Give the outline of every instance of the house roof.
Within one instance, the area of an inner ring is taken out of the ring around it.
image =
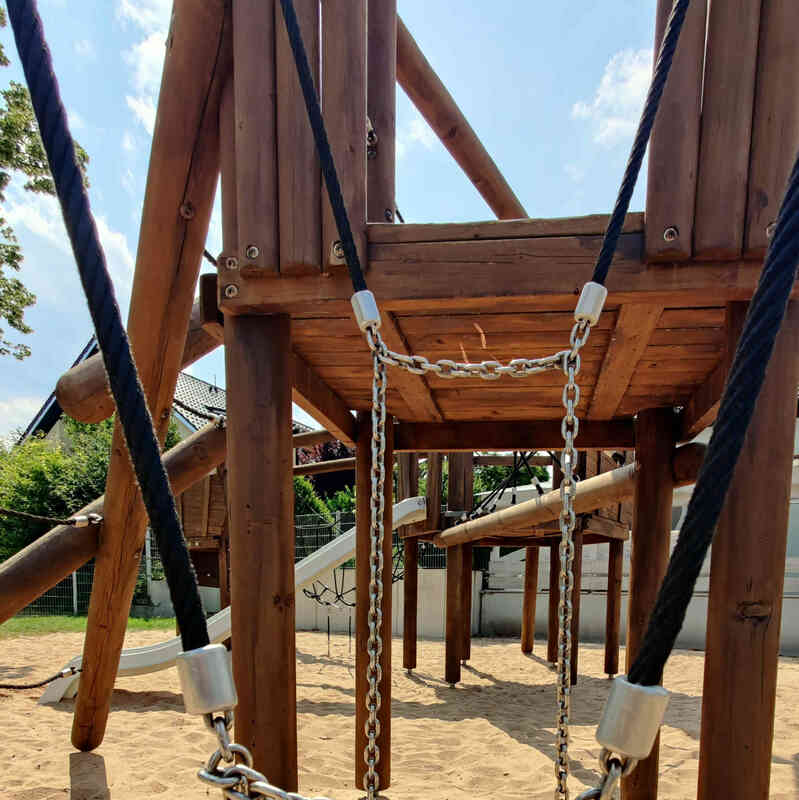
[[[226,416],[226,394],[225,390],[185,372],[180,372],[178,378],[174,398],[173,412],[179,415],[188,426],[196,430],[212,419]],[[36,434],[47,434],[53,427],[63,412],[53,392],[31,421],[21,438],[20,443]],[[92,337],[73,364],[75,366],[97,352],[96,339]],[[311,429],[299,422],[293,422],[293,433],[301,433]]]

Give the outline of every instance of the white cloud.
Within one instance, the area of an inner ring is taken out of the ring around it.
[[[173,0],[120,0],[117,11],[118,18],[131,22],[144,31],[149,33],[159,30],[167,30]]]
[[[41,238],[64,253],[71,253],[70,247],[59,204],[56,198],[48,195],[36,194],[24,191],[18,187],[11,186],[9,190],[8,202],[6,208],[8,222],[16,229],[25,228],[31,233]]]
[[[569,178],[576,183],[581,183],[585,176],[585,169],[574,163],[568,163],[564,166],[564,170]]]
[[[121,145],[125,152],[132,153],[136,151],[136,146],[135,141],[131,132],[126,130],[123,134]]]
[[[132,69],[132,81],[134,88],[140,93],[151,97],[156,93],[159,85],[165,56],[165,31],[156,31],[136,44],[124,54],[125,60]]]
[[[42,406],[43,398],[29,395],[21,395],[5,400],[0,400],[0,438],[11,437],[17,430],[26,428],[34,416]]]
[[[129,195],[134,196],[136,191],[136,182],[135,177],[131,169],[127,168],[122,175],[121,180],[122,186]]]
[[[155,102],[154,98],[149,98],[145,96],[135,97],[128,95],[126,101],[128,106],[134,115],[147,131],[149,135],[153,134],[156,112]]]
[[[87,127],[85,121],[79,113],[73,109],[68,109],[67,114],[69,124],[72,130],[83,130]]]
[[[571,118],[586,120],[592,124],[594,142],[607,147],[611,147],[630,138],[635,132],[651,77],[652,61],[652,49],[644,49],[635,51],[627,49],[616,53],[607,64],[593,98],[590,102],[579,101],[572,106]]]
[[[125,234],[111,228],[104,216],[97,216],[95,221],[102,246],[104,250],[109,271],[114,284],[116,293],[119,298],[126,297],[130,291],[135,262],[134,256],[129,247]]]
[[[397,130],[396,139],[396,152],[398,158],[403,158],[406,154],[414,145],[418,144],[431,151],[437,142],[437,136],[427,123],[420,116],[416,116],[403,126]]]
[[[88,38],[74,41],[74,51],[77,56],[88,61],[94,61],[96,58],[96,51],[92,42]]]

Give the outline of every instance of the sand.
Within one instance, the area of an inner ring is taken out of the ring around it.
[[[393,781],[385,796],[391,800],[430,798],[459,800],[481,795],[552,799],[553,765],[554,672],[541,658],[545,645],[538,641],[532,658],[521,655],[518,640],[474,639],[470,664],[464,669],[463,683],[453,690],[442,679],[444,650],[442,642],[419,642],[419,669],[411,676],[395,668],[393,679]],[[43,707],[36,704],[40,691],[0,692],[0,724],[4,733],[0,756],[0,796],[25,800],[77,800],[222,797],[198,781],[194,773],[213,750],[213,741],[198,719],[185,715],[175,669],[118,681],[105,740],[95,753],[77,753],[69,746],[73,701]],[[364,794],[353,787],[353,659],[347,636],[333,636],[330,649],[324,633],[297,634],[300,790],[307,794],[324,794],[336,800],[354,800]],[[696,793],[703,654],[677,651],[670,662],[664,683],[673,693],[662,734],[660,798],[689,798]],[[602,674],[602,648],[583,644],[580,655],[580,680],[573,699],[572,762],[574,796],[597,779],[596,746],[592,737],[609,684]],[[799,797],[799,724],[794,707],[799,694],[799,659],[780,660],[770,797],[783,799]],[[0,681],[32,681],[55,671],[82,646],[81,634],[59,634],[0,641]],[[161,631],[130,633],[125,646],[149,645],[165,638]],[[393,662],[401,663],[401,641],[393,641]]]

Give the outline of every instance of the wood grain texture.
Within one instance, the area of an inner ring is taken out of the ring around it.
[[[523,653],[533,653],[535,630],[536,599],[538,580],[539,547],[527,547],[525,553],[525,568],[523,590],[523,599],[521,633],[521,649]]]
[[[149,164],[127,330],[140,378],[160,442],[165,437],[187,333],[195,286],[207,234],[219,168],[218,108],[222,83],[229,69],[229,24],[224,3],[175,0]],[[114,432],[106,489],[107,504],[103,532],[97,554],[83,656],[82,688],[76,702],[71,739],[77,749],[92,750],[103,739],[146,528],[146,516],[119,422]],[[192,208],[193,214],[181,214],[181,208]]]
[[[469,512],[473,506],[474,473],[473,454],[466,452],[455,452],[448,455],[448,511]],[[446,648],[456,646],[460,661],[465,663],[471,656],[471,621],[473,552],[470,544],[465,544],[459,555],[460,561],[460,626],[459,641],[456,645],[447,638]]]
[[[454,685],[461,681],[461,654],[463,619],[464,614],[462,590],[463,554],[463,547],[452,547],[447,550],[446,571],[445,643],[445,665],[444,678],[449,684]]]
[[[292,470],[290,351],[290,318],[282,315],[226,319],[225,332],[226,371],[228,382],[228,478],[231,554],[231,634],[233,641],[233,671],[239,700],[235,723],[236,740],[248,747],[255,760],[280,786],[296,792],[297,774],[294,548],[294,506]]]
[[[355,242],[362,267],[368,265],[365,233],[367,214],[366,202],[367,50],[367,0],[328,0],[322,4],[322,108],[327,132]],[[333,265],[339,265],[337,271],[349,281],[349,277],[342,261],[331,258],[332,247],[339,238],[326,190],[322,198],[322,264],[325,271]]]
[[[606,601],[606,622],[604,664],[604,671],[609,676],[615,676],[619,671],[619,654],[621,611],[621,600],[623,573],[623,557],[624,543],[620,540],[611,540],[608,547],[608,577]]]
[[[700,116],[704,65],[707,0],[694,0],[688,8],[649,143],[646,209],[646,259],[684,260],[691,257],[699,148]],[[657,57],[673,4],[672,0],[657,0],[654,53]],[[664,232],[670,228],[675,229],[678,235],[674,241],[665,241]]]
[[[442,454],[438,452],[429,452],[427,456],[427,471],[426,492],[427,514],[425,525],[425,530],[440,530],[442,526]]]
[[[796,355],[799,344],[799,308],[792,302],[783,322],[719,521],[712,551],[699,764],[698,800],[724,796],[737,800],[768,797],[786,550],[799,365]],[[752,492],[751,476],[763,476]]]
[[[712,259],[736,259],[742,254],[746,213],[747,191],[760,17],[760,0],[717,0],[710,4],[707,35],[700,144],[694,228],[694,257]]]
[[[669,558],[673,485],[671,463],[676,433],[675,417],[672,409],[647,409],[639,414],[636,424],[636,455],[639,471],[634,499],[633,543],[630,567],[626,662],[626,671],[630,668],[639,650]],[[651,800],[657,797],[659,734],[649,757],[640,761],[633,773],[622,781],[624,796],[630,800]]]
[[[237,0],[233,4],[235,116],[235,146],[239,268],[256,268],[262,275],[277,274],[279,269],[279,239],[276,99],[276,71],[275,0]],[[258,251],[247,254],[252,246]]]
[[[574,555],[572,566],[573,578],[572,601],[571,639],[570,674],[570,685],[575,686],[578,682],[579,642],[582,571],[583,543],[583,534],[581,530],[575,530],[573,535]]]
[[[403,543],[403,558],[404,562],[403,579],[403,669],[410,670],[416,667],[417,622],[418,610],[418,542],[416,538],[407,538]],[[419,485],[419,466],[417,453],[404,453],[397,456],[398,478],[398,488],[397,497],[398,501],[418,495]],[[397,529],[401,539],[425,526],[407,525]]]
[[[764,257],[768,242],[767,227],[776,220],[787,181],[799,147],[799,106],[795,101],[799,93],[799,50],[796,46],[795,33],[797,21],[796,4],[790,0],[761,0],[761,9],[757,74],[750,159],[744,252],[748,257]]]
[[[589,419],[613,419],[639,362],[657,325],[663,310],[662,306],[651,305],[628,304],[621,307],[618,316],[616,326],[597,379],[588,413]]]
[[[553,543],[549,546],[550,554],[549,577],[548,608],[547,661],[553,664],[557,662],[558,630],[559,575],[560,571],[560,563],[559,544]]]
[[[403,22],[399,18],[397,32],[397,80],[408,96],[495,214],[501,219],[527,217],[525,210],[450,94],[434,71]]]
[[[295,272],[318,273],[321,267],[321,173],[315,143],[299,81],[280,3],[275,3],[276,65],[276,121],[280,272],[284,274]],[[294,0],[294,7],[317,93],[319,89],[320,43],[320,0]]]
[[[358,431],[356,450],[356,598],[355,621],[356,636],[355,649],[355,724],[354,779],[356,789],[363,790],[365,767],[363,756],[367,741],[364,727],[368,716],[364,699],[368,689],[366,670],[368,663],[367,641],[369,637],[369,605],[371,517],[371,442],[372,438],[371,413],[360,412],[357,419]],[[392,549],[392,482],[390,477],[385,483],[384,539],[383,543],[384,583],[381,635],[384,645],[379,660],[383,676],[378,687],[382,698],[378,716],[381,732],[377,742],[380,752],[380,760],[376,767],[382,790],[391,784],[391,726],[392,648],[385,645],[392,640],[392,602],[391,579]],[[387,417],[385,462],[388,467],[393,463],[392,435],[393,421]]]

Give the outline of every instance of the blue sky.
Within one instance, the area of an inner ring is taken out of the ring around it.
[[[655,0],[563,0],[557,3],[525,0],[464,1],[455,4],[441,0],[399,0],[399,12],[422,49],[467,116],[531,216],[553,217],[610,212],[650,76]],[[126,318],[154,115],[171,0],[38,0],[73,133],[90,154],[90,196],[120,303]],[[0,357],[0,436],[25,426],[91,335],[91,324],[56,201],[24,193],[13,181],[3,210],[16,231],[26,257],[21,278],[39,299],[25,316],[35,332],[23,338],[34,353],[24,361]],[[491,219],[491,212],[402,92],[397,93],[397,203],[408,223]],[[219,350],[191,367],[194,375],[224,385],[223,354]],[[13,65],[0,71],[0,86],[21,78],[11,32],[7,27],[0,36]],[[209,234],[208,249],[216,254],[222,247],[218,202]],[[643,209],[645,168],[631,208]]]

